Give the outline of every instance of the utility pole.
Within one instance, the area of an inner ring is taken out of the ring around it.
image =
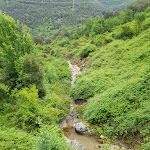
[[[8,0],[6,0],[6,6],[8,6]]]
[[[74,9],[74,0],[73,1],[73,11]]]

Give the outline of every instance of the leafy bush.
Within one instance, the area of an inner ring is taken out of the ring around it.
[[[0,83],[0,99],[1,101],[7,97],[8,97],[8,91],[9,93],[8,87],[4,84]]]
[[[75,86],[73,86],[71,91],[72,93],[72,95],[75,100],[79,99],[83,99],[85,100],[93,96],[94,96],[94,88],[95,88],[94,84],[92,84],[90,80],[86,79],[82,79],[81,77],[80,81],[79,79]]]
[[[44,129],[44,131],[41,131],[41,132],[38,137],[37,142],[37,144],[38,150],[67,150],[71,149],[67,146],[66,141],[63,135],[62,134],[61,128],[60,130],[57,126],[52,126],[49,128]]]
[[[48,82],[49,83],[51,84],[56,82],[58,80],[57,71],[56,73],[56,68],[50,63],[46,63],[44,66],[45,78]]]
[[[84,106],[76,105],[75,108],[77,113],[81,115],[83,114],[84,110]]]
[[[37,44],[41,44],[42,45],[44,40],[43,37],[39,36],[34,36],[33,39],[33,44],[34,42],[37,46]]]
[[[148,29],[150,26],[150,18],[147,18],[143,23],[143,27],[144,29]]]
[[[130,38],[137,34],[138,30],[137,28],[138,26],[136,23],[138,22],[132,22],[134,23],[129,23],[122,25],[120,25],[116,31],[115,31],[113,36],[118,39],[121,38]]]
[[[148,122],[150,121],[149,113],[149,106],[150,108],[148,101],[150,96],[148,91],[149,89],[149,80],[146,76],[145,78],[138,80],[136,80],[130,84],[128,84],[124,87],[120,88],[119,87],[115,89],[105,93],[102,95],[98,95],[88,101],[88,103],[84,116],[85,120],[86,118],[90,123],[99,124],[106,124],[106,126],[104,126],[105,132],[107,136],[111,137],[112,133],[113,133],[121,135],[128,135],[128,133],[132,133],[133,134],[139,131],[140,131],[141,137],[146,137],[144,136],[148,135],[148,131],[146,130]]]
[[[139,149],[144,150],[149,150],[150,148],[150,142],[149,142],[145,144],[142,144],[141,148]]]
[[[68,112],[69,106],[68,107],[69,102],[69,100],[67,105],[65,98],[63,99],[59,97],[59,96],[54,93],[52,94],[48,94],[45,98],[43,103],[44,103],[43,109],[41,109],[41,119],[43,123],[47,124],[51,124],[59,121],[65,119],[63,118],[67,115],[66,113]]]
[[[25,57],[18,60],[16,67],[16,69],[19,75],[18,80],[19,83],[17,84],[17,88],[25,87],[31,84],[35,84],[37,89],[38,89],[39,95],[39,97],[41,97],[45,96],[46,92],[45,94],[44,81],[43,82],[44,78],[44,74],[42,66],[40,64],[36,58],[32,55],[25,55]]]
[[[17,89],[13,90],[11,96],[15,104],[14,105],[15,110],[9,114],[8,115],[9,118],[13,120],[13,124],[14,123],[19,127],[30,131],[34,129],[39,126],[37,121],[38,121],[39,110],[40,108],[39,101],[40,103],[38,96],[38,91],[35,86],[30,86],[30,88],[23,88],[23,89],[18,91]],[[12,117],[13,115],[13,119]]]
[[[89,45],[84,48],[82,50],[80,54],[80,57],[83,58],[87,57],[89,54],[89,53],[93,52],[97,50],[96,46],[92,45]]]
[[[0,127],[0,134],[1,132],[0,141],[0,148],[1,150],[8,149],[6,150],[11,149],[27,150],[31,149],[32,150],[36,150],[36,148],[35,143],[36,139],[32,134],[28,134],[27,132],[19,130],[20,129],[12,128],[4,128]]]
[[[63,47],[67,44],[69,44],[69,39],[68,38],[64,38],[60,41],[62,42],[59,44],[62,48]]]

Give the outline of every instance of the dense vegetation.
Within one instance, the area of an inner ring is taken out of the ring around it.
[[[51,32],[55,23],[53,22],[50,28],[45,30],[45,24],[39,27],[40,23],[47,21],[39,22],[34,26],[35,20],[30,23],[35,27],[35,33],[42,33],[46,32],[53,35],[45,39],[38,35],[33,38],[33,42],[27,30],[27,26],[23,26],[19,21],[16,22],[9,16],[0,12],[0,115],[0,149],[20,149],[47,150],[51,149],[60,150],[69,149],[61,130],[57,124],[63,120],[69,111],[70,103],[71,102],[70,95],[76,100],[86,100],[87,104],[85,108],[81,106],[76,108],[81,115],[83,112],[83,119],[87,121],[93,125],[99,135],[103,134],[113,140],[119,140],[127,145],[131,148],[135,148],[141,150],[150,150],[150,102],[150,67],[150,7],[148,7],[148,1],[140,1],[134,3],[127,9],[118,13],[109,13],[103,17],[98,16],[93,19],[91,18],[87,19],[86,23],[76,28],[70,28],[64,27],[60,30],[55,32]],[[80,66],[82,70],[82,74],[78,76],[75,86],[70,89],[71,75],[67,61],[64,56]],[[2,2],[2,8],[9,7],[15,11],[18,6],[23,18],[23,11],[29,4],[32,8],[32,11],[36,10],[38,3],[30,2],[17,2],[18,5],[12,0],[7,6]],[[38,13],[46,18],[45,13]],[[51,25],[48,21],[46,25]]]
[[[68,27],[67,28],[74,26],[78,26],[86,22],[87,18],[91,17],[93,18],[97,16],[101,16],[105,14],[108,11],[114,10],[115,11],[122,10],[131,4],[134,0],[102,0],[75,0],[75,2],[74,7],[72,0],[60,0],[62,1],[54,0],[49,0],[45,1],[39,0],[30,0],[32,1],[26,0],[1,0],[0,11],[1,9],[4,13],[5,12],[16,20],[19,19],[21,23],[21,28],[23,25],[27,25],[30,30],[30,34],[31,33],[35,35],[40,34],[45,36],[49,36],[53,34],[56,30],[62,28],[64,25]]]
[[[74,10],[72,0],[64,0],[60,1],[56,0],[49,0],[45,1],[37,0],[32,0],[32,2],[25,0],[19,0],[21,1],[16,0],[6,1],[7,0],[2,0],[1,2],[0,9],[5,12],[5,11],[16,20],[19,19],[21,23],[25,24],[26,25],[30,28],[30,32],[33,34],[39,34],[48,35],[50,36],[53,32],[55,30],[60,28],[64,25],[69,26],[74,26],[80,24],[85,23],[86,19],[90,17],[90,16],[95,17],[98,15],[101,15],[104,10],[104,9],[100,3],[96,0],[95,0],[91,2],[93,3],[88,3],[92,1],[89,0],[88,1],[83,0],[81,1],[77,0],[75,1]]]
[[[104,134],[113,139],[118,139],[125,143],[130,147],[135,147],[143,142],[141,149],[149,150],[150,146],[150,138],[149,140],[150,130],[149,126],[150,124],[150,103],[149,105],[150,96],[149,92],[150,88],[150,72],[149,68],[150,62],[150,44],[149,40],[150,28],[150,6],[143,12],[134,12],[131,8],[123,11],[118,15],[114,17],[105,19],[104,18],[96,17],[95,19],[89,18],[84,26],[80,26],[77,30],[70,32],[70,36],[61,35],[56,38],[57,39],[50,44],[51,49],[56,48],[67,56],[74,63],[78,63],[82,69],[82,75],[79,75],[75,85],[72,89],[72,95],[75,100],[87,100],[87,105],[83,117],[86,120],[97,127],[99,134]]]
[[[20,31],[20,23],[15,24],[15,22],[10,16],[4,15],[0,12],[0,81],[0,134],[1,132],[0,141],[0,149],[23,149],[21,150],[30,149],[40,149],[38,150],[47,149],[67,149],[64,136],[63,137],[62,132],[56,124],[60,121],[66,116],[69,111],[70,103],[71,101],[69,96],[70,92],[71,74],[68,68],[68,64],[66,60],[59,54],[54,52],[50,54],[42,52],[42,48],[39,44],[39,46],[32,45],[32,41],[26,26],[23,27],[23,31]]]
[[[100,2],[106,7],[109,7],[110,10],[112,10],[116,11],[124,9],[128,6],[133,2],[136,0],[104,0],[106,1],[102,0],[97,0]]]

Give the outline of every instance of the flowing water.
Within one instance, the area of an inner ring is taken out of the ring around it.
[[[71,103],[71,109],[70,113],[63,122],[62,129],[63,127],[64,134],[68,139],[72,141],[72,140],[76,140],[78,142],[87,150],[94,150],[97,146],[98,148],[99,143],[98,141],[99,137],[96,135],[86,135],[82,134],[82,135],[77,133],[73,127],[73,125],[82,121],[82,120],[76,112],[74,108],[75,104],[74,102],[72,105]],[[72,77],[71,86],[74,86],[76,78],[76,75],[80,74],[80,67],[79,69],[76,65],[72,65],[69,61],[68,64],[69,62],[69,66],[72,72]]]
[[[80,116],[75,110],[75,108],[74,108],[76,104],[74,102],[71,104],[71,108],[70,113],[66,118],[60,125],[61,129],[62,128],[67,141],[73,145],[73,141],[78,141],[74,143],[77,143],[86,150],[94,150],[96,148],[101,147],[108,146],[107,144],[103,144],[97,141],[101,140],[100,139],[100,137],[95,134],[79,134],[75,131],[74,126],[74,124],[81,122],[82,122],[82,118]],[[69,66],[71,70],[72,74],[71,86],[73,86],[75,85],[76,75],[80,74],[80,68],[76,65],[72,65],[69,60]],[[119,147],[116,145],[109,144],[109,150],[125,150],[127,149],[123,147],[125,146],[121,146]],[[82,105],[83,101],[81,100],[79,100],[78,105]],[[76,147],[75,145],[74,148]]]

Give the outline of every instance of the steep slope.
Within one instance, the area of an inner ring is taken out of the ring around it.
[[[132,18],[132,11],[128,9],[123,12],[119,15],[113,18],[106,19],[97,17],[95,20],[89,19],[86,24],[78,29],[71,38],[65,37],[60,37],[50,45],[52,49],[57,49],[64,53],[73,62],[79,64],[82,69],[82,74],[78,76],[75,86],[72,87],[72,95],[75,101],[87,100],[87,105],[84,112],[83,118],[95,126],[99,135],[104,135],[114,140],[117,139],[125,143],[130,148],[137,148],[140,144],[145,143],[140,149],[149,150],[150,146],[150,141],[149,137],[150,133],[150,93],[149,94],[150,86],[150,35],[150,6],[144,12],[136,13]],[[122,23],[118,23],[122,20],[119,18],[123,18]]]
[[[69,148],[65,142],[66,141],[63,135],[61,130],[56,123],[57,123],[65,117],[69,111],[70,105],[70,96],[71,74],[68,63],[61,54],[56,55],[41,53],[41,49],[47,48],[40,45],[36,47],[32,43],[31,37],[27,31],[27,27],[25,25],[22,32],[19,28],[19,21],[16,25],[14,18],[13,20],[10,16],[3,14],[0,10],[0,134],[0,150],[10,149],[29,150],[37,150],[41,149],[48,150],[55,149],[64,150],[68,150]]]

